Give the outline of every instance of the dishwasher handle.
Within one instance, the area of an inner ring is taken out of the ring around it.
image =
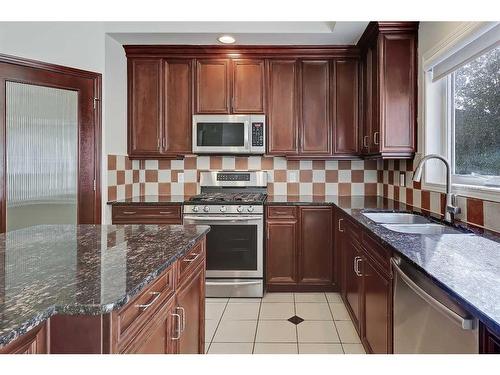
[[[437,310],[443,314],[448,317],[457,324],[464,330],[471,330],[475,329],[476,323],[476,319],[474,318],[471,319],[460,315],[455,312],[447,307],[430,295],[423,289],[418,285],[399,267],[398,261],[393,258],[392,257],[391,262],[393,268],[399,275],[406,284],[418,295],[430,305]]]

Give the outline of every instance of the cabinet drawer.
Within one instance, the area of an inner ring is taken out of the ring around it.
[[[140,295],[130,302],[118,312],[118,336],[120,341],[130,336],[139,329],[158,308],[167,299],[172,295],[175,289],[175,267],[170,267],[150,286],[143,291]]]
[[[181,206],[151,206],[130,205],[126,206],[114,206],[112,210],[112,218],[113,224],[181,224],[182,220],[181,211]]]
[[[279,218],[286,219],[292,219],[296,218],[297,214],[296,213],[296,207],[290,206],[277,206],[273,207],[268,207],[267,210],[267,217],[271,219],[281,219]]]
[[[371,236],[363,230],[362,235],[362,244],[366,252],[376,261],[382,266],[385,272],[389,273],[391,272],[390,261],[392,255],[391,251],[383,246]]]
[[[195,247],[178,261],[178,276],[179,282],[184,281],[189,276],[190,272],[196,268],[196,266],[200,264],[204,260],[205,256],[205,241],[203,241],[198,243]]]

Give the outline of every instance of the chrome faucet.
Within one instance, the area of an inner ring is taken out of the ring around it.
[[[456,195],[451,193],[451,170],[450,165],[447,159],[439,155],[435,154],[429,154],[422,158],[419,162],[414,172],[413,181],[420,182],[422,177],[423,167],[426,161],[430,159],[439,159],[445,164],[446,168],[446,201],[445,222],[453,223],[455,215],[460,213],[461,209],[456,204]]]

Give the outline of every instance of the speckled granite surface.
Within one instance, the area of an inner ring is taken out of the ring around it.
[[[397,253],[410,261],[427,274],[465,308],[479,319],[495,334],[500,335],[500,238],[490,233],[470,232],[471,227],[460,226],[455,233],[439,235],[425,235],[398,233],[385,228],[364,216],[362,212],[377,211],[415,211],[412,207],[385,198],[372,196],[327,196],[323,197],[303,196],[288,197],[278,196],[269,196],[266,204],[334,205],[340,208],[357,222],[375,234],[381,242],[394,249]],[[437,216],[431,219],[437,220]]]
[[[109,205],[129,205],[133,204],[150,205],[181,205],[190,198],[190,196],[178,195],[166,196],[168,195],[145,195],[141,196],[136,196],[119,200],[106,202]]]
[[[194,244],[209,231],[209,226],[153,225],[43,225],[6,233],[0,235],[0,346],[5,345],[56,313],[71,314],[97,314],[109,312],[122,306],[151,282],[172,263],[191,249]]]

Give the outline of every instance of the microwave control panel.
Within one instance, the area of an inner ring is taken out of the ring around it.
[[[261,122],[252,122],[252,146],[256,147],[260,147],[264,145],[264,124]]]

